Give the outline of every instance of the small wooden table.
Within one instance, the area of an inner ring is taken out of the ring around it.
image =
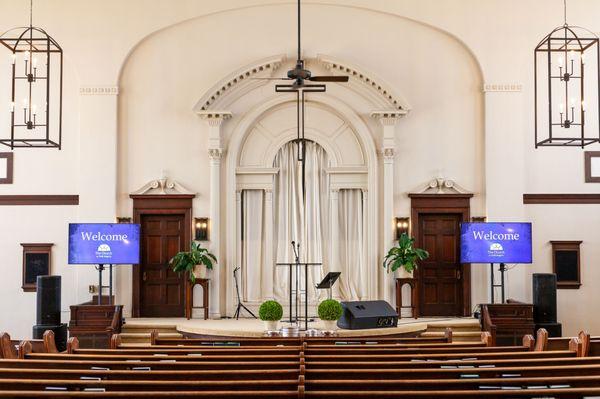
[[[401,319],[402,301],[402,295],[401,290],[404,285],[407,284],[411,287],[411,305],[412,317],[416,319],[419,315],[419,307],[418,284],[417,279],[413,278],[396,278],[396,310],[398,314],[398,318]]]
[[[185,298],[185,315],[188,320],[192,317],[193,301],[193,288],[197,285],[202,286],[203,290],[203,306],[197,307],[196,308],[204,308],[204,318],[206,321],[209,317],[209,279],[199,279],[197,278],[193,284],[190,280],[186,280]]]

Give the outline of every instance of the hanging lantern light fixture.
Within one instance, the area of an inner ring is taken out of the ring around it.
[[[0,87],[9,87],[12,91],[0,101],[0,121],[4,123],[7,114],[11,129],[3,128],[0,124],[0,143],[13,149],[22,147],[31,148],[61,148],[62,132],[62,86],[63,52],[59,44],[42,29],[32,25],[33,0],[30,0],[30,26],[11,29],[0,36],[0,44],[9,50],[10,54],[5,59],[8,64],[7,72],[11,77],[11,83]],[[3,63],[0,56],[0,70],[4,71]],[[4,103],[8,99],[8,104]]]
[[[584,147],[591,144],[600,142],[600,58],[598,37],[587,29],[567,24],[566,0],[563,0],[564,10],[564,24],[550,32],[535,48],[534,66],[535,94],[535,147],[549,146]]]

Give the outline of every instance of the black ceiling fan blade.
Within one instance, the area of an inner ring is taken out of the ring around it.
[[[249,79],[252,80],[292,80],[292,79],[285,77],[253,77]]]
[[[308,80],[318,82],[337,82],[344,83],[349,81],[349,77],[347,76],[313,76],[309,78],[308,79]]]

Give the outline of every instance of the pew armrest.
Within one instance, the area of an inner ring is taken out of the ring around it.
[[[482,305],[481,309],[482,311],[482,331],[490,333],[491,345],[489,346],[496,346],[496,334],[497,326],[493,323],[488,309],[486,305]]]

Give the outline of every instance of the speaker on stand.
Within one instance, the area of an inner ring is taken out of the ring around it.
[[[534,319],[536,332],[540,328],[546,328],[550,337],[558,337],[562,336],[562,324],[557,322],[557,290],[556,275],[552,273],[533,273],[532,286],[534,313]]]
[[[66,350],[67,334],[67,324],[61,322],[61,276],[37,276],[37,302],[36,325],[33,326],[33,339],[41,339],[46,330],[52,330],[55,335],[56,348],[60,351]]]

